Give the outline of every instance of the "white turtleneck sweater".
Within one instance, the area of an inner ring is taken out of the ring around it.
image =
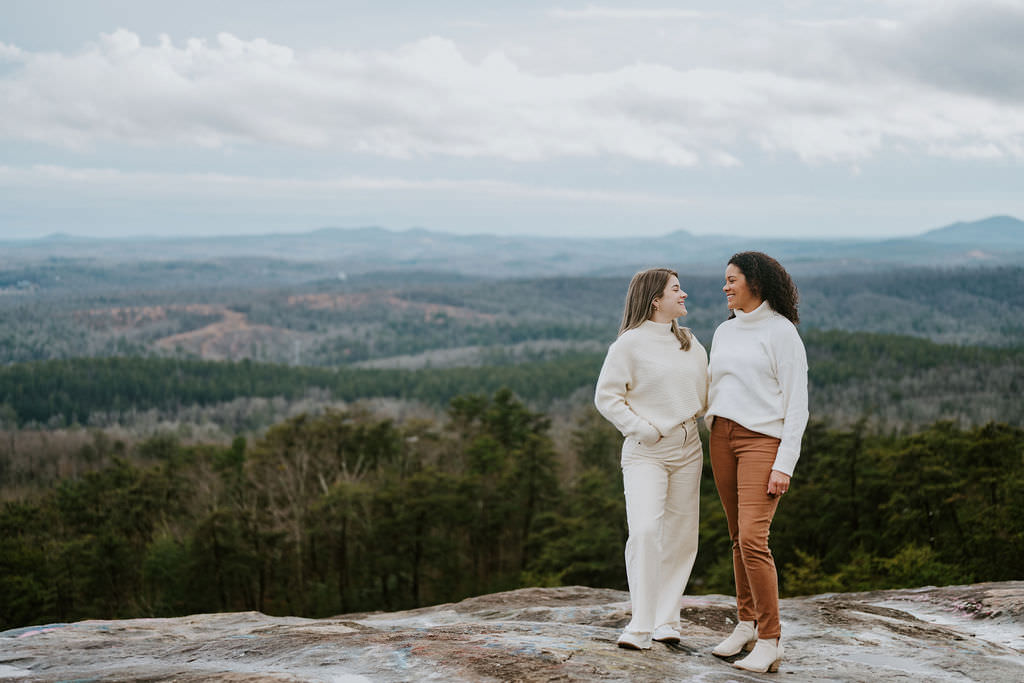
[[[595,404],[600,413],[614,425],[626,438],[634,439],[646,445],[652,445],[678,425],[703,413],[707,406],[707,352],[692,334],[689,351],[683,351],[678,340],[671,330],[671,323],[657,323],[647,320],[638,327],[623,332],[610,346],[598,379],[595,394]]]
[[[710,379],[708,416],[728,418],[753,431],[779,438],[781,442],[772,468],[791,476],[800,454],[801,439],[808,420],[808,397],[807,362],[805,348],[794,324],[764,302],[750,314],[736,309],[735,317],[722,323],[714,334],[710,359]]]

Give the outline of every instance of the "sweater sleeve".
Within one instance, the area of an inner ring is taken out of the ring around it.
[[[634,386],[633,370],[629,352],[622,344],[617,342],[612,344],[605,359],[597,382],[595,394],[595,405],[599,412],[615,426],[625,437],[635,439],[647,445],[657,442],[662,436],[649,421],[636,413],[627,400],[628,391]]]
[[[802,437],[809,418],[808,405],[808,367],[805,348],[795,328],[791,326],[777,341],[775,348],[777,368],[777,377],[783,398],[784,415],[781,442],[772,468],[791,476],[800,455]]]

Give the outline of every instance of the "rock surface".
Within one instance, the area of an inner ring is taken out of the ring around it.
[[[648,652],[617,649],[615,640],[629,613],[628,594],[612,590],[577,587],[523,589],[403,612],[350,614],[322,620],[273,617],[254,612],[201,615],[180,618],[82,622],[17,629],[0,633],[0,681],[320,681],[342,683],[409,681],[947,681],[1024,681],[1024,581],[959,586],[825,595],[782,600],[785,655],[780,674],[750,674],[712,656],[709,649],[733,629],[734,600],[726,596],[685,596],[682,604],[683,643],[670,647],[657,643]]]

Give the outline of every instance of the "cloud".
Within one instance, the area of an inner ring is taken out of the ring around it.
[[[713,15],[709,13],[700,11],[668,8],[623,8],[592,6],[592,5],[580,10],[570,10],[558,8],[548,10],[548,14],[554,18],[574,20],[584,19],[641,20],[675,20],[679,19],[688,20],[706,18]]]
[[[884,30],[872,32],[839,31],[837,37],[852,55],[877,69],[941,89],[1021,104],[1024,100],[1024,7],[1020,2],[976,0],[970,3],[951,3],[929,6],[912,13],[905,21],[892,23]]]
[[[217,149],[256,146],[397,159],[452,158],[524,163],[560,159],[624,159],[672,167],[741,166],[754,148],[812,163],[857,163],[885,150],[954,158],[1024,158],[1024,112],[1014,93],[1022,92],[1021,11],[1000,3],[954,5],[942,14],[913,14],[901,21],[851,20],[815,24],[755,23],[743,29],[758,38],[738,47],[721,39],[721,51],[695,63],[671,55],[591,70],[530,69],[500,49],[472,59],[453,41],[436,35],[387,50],[294,49],[262,39],[245,40],[224,32],[211,41],[190,39],[178,45],[166,35],[151,45],[121,28],[74,54],[35,53],[0,44],[15,64],[0,72],[0,139],[37,142],[84,150],[111,143],[151,147],[180,146]],[[593,6],[576,12],[611,18],[614,13],[645,14],[662,10],[615,10]],[[928,43],[931,35],[944,36],[938,45]]]
[[[534,199],[590,203],[680,205],[688,203],[685,198],[647,193],[612,191],[535,185],[488,179],[413,179],[398,177],[352,176],[312,179],[204,173],[131,172],[110,168],[85,168],[38,164],[27,167],[0,165],[0,188],[21,189],[68,190],[145,198],[165,198],[182,197],[191,199],[204,197],[227,198],[234,196],[246,198],[300,199],[333,198],[339,193],[413,193],[447,195],[471,194],[507,198]]]
[[[0,42],[0,60],[19,61],[23,56],[23,51],[14,45],[10,45]]]

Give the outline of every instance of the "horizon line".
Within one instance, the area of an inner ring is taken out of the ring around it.
[[[161,234],[148,235],[135,233],[111,236],[98,236],[57,231],[38,237],[21,237],[3,238],[0,243],[19,244],[81,240],[95,242],[137,241],[141,242],[192,239],[204,240],[310,236],[322,232],[352,232],[370,230],[399,234],[419,232],[454,237],[483,237],[575,241],[611,241],[629,239],[630,235],[614,236],[590,236],[576,235],[554,236],[549,234],[482,232],[456,232],[418,226],[399,228],[369,225],[337,226],[330,225],[293,231],[277,231],[245,233],[185,234],[181,235]],[[645,235],[649,238],[661,239],[680,234],[707,239],[756,239],[782,241],[868,243],[920,237],[932,232],[949,228],[976,224],[998,219],[1009,219],[1024,224],[1018,217],[1007,214],[994,214],[977,220],[957,221],[916,232],[897,234],[884,237],[861,237],[849,235],[830,236],[762,235],[755,236],[724,233],[700,233],[682,228],[659,234]]]

